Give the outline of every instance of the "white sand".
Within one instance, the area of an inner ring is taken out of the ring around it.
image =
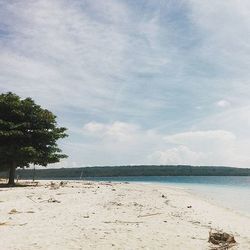
[[[0,249],[6,250],[53,249],[162,249],[172,250],[177,249],[187,249],[194,250],[209,249],[208,234],[211,228],[219,229],[234,234],[236,241],[240,244],[230,249],[250,249],[250,218],[230,210],[218,207],[192,195],[181,189],[173,188],[155,184],[98,183],[92,182],[68,182],[67,186],[56,189],[50,187],[49,182],[42,181],[37,187],[0,188],[0,224],[0,245]],[[61,202],[49,202],[51,198]]]

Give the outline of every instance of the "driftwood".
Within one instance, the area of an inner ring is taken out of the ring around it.
[[[48,198],[50,199],[40,201],[39,203],[47,202],[50,203],[60,203],[62,202],[53,198]]]
[[[25,196],[32,201],[32,202],[37,203],[36,201],[31,198],[31,196]]]
[[[216,249],[221,250],[228,249],[232,247],[236,244],[236,241],[233,235],[223,232],[219,231],[215,231],[215,232],[210,231],[209,234],[209,238],[208,242],[212,243],[212,244],[217,246],[212,248],[212,249]]]
[[[27,213],[32,214],[30,213],[34,213],[36,212],[30,210],[25,213]]]
[[[137,216],[138,218],[142,217],[146,217],[158,215],[163,214],[161,213],[154,213],[152,214],[139,215]]]
[[[112,223],[116,223],[129,224],[135,224],[144,223],[141,221],[124,221],[116,220],[114,221],[104,221],[104,223],[108,224]]]

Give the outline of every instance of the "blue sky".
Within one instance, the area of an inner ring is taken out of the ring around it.
[[[36,102],[56,113],[60,125],[68,127],[70,136],[59,144],[68,155],[68,159],[55,166],[57,167],[138,164],[183,164],[206,165],[226,165],[249,168],[250,128],[250,2],[246,0],[211,1],[205,0],[143,0],[139,1],[125,0],[24,0],[20,1],[0,0],[0,92],[12,91],[23,97],[31,96]]]

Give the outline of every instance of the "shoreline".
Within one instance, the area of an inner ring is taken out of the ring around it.
[[[127,181],[130,183],[140,184],[147,185],[159,185],[168,188],[168,189],[179,190],[183,191],[196,198],[206,202],[210,204],[226,210],[229,211],[233,212],[241,216],[248,217],[246,218],[250,219],[250,210],[248,214],[246,211],[230,207],[224,203],[220,202],[217,200],[207,196],[206,194],[200,193],[192,189],[192,184],[189,185],[191,185],[190,187],[181,185],[178,185],[178,183],[174,183],[174,185],[169,185],[169,183],[153,182],[149,182],[135,181],[131,182]],[[110,181],[113,183],[123,183],[125,182],[114,181]],[[219,188],[225,188],[224,184],[220,186],[217,187]],[[201,186],[205,187],[206,185],[201,184]],[[212,185],[213,187],[213,184],[209,184]]]
[[[3,249],[61,249],[156,249],[209,249],[208,236],[211,229],[221,230],[234,235],[238,244],[230,249],[250,249],[250,217],[239,214],[235,210],[227,209],[195,195],[182,188],[174,187],[156,183],[141,183],[101,182],[78,180],[80,181],[64,180],[60,186],[60,181],[50,180],[52,181],[39,180],[37,186],[28,186],[19,188],[0,188],[0,231],[0,239],[3,244]]]

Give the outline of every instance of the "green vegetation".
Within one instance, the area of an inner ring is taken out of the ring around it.
[[[220,167],[213,167],[203,166],[199,167],[189,166],[179,166],[172,165],[170,166],[127,166],[105,167],[96,167],[74,168],[48,169],[39,169],[35,171],[36,179],[76,179],[87,177],[107,177],[130,176],[250,176],[250,169],[242,168]],[[25,169],[23,170],[18,170],[17,172],[20,178],[25,179],[32,179],[35,172],[31,169]]]
[[[9,185],[14,185],[15,171],[17,167],[23,168],[27,167],[31,164],[46,166],[51,163],[57,162],[62,158],[68,157],[66,155],[62,154],[56,143],[58,139],[66,137],[66,128],[61,127],[57,127],[56,116],[46,109],[42,109],[39,105],[35,104],[31,98],[22,99],[18,96],[12,93],[0,94],[0,171],[8,170],[9,176]]]

